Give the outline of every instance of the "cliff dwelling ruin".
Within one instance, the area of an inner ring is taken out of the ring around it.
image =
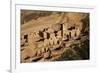
[[[20,25],[21,23],[21,28],[20,41],[21,39],[20,46],[20,57],[21,63],[27,63],[38,62],[55,61],[61,61],[78,60],[88,60],[89,58],[89,23],[89,13],[75,12],[65,12],[49,11],[45,11],[27,10],[21,10],[20,17],[21,15],[21,20]]]

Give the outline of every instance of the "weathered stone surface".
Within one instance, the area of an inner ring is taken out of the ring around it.
[[[45,60],[46,59],[50,57],[50,52],[49,51],[43,54],[45,55],[43,56]]]

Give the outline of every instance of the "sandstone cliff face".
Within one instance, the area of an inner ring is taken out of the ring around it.
[[[20,54],[21,52],[21,63],[27,63],[38,62],[55,61],[60,61],[77,60],[85,60],[89,59],[89,13],[71,12],[59,12],[41,11],[23,10],[21,12],[21,47]]]

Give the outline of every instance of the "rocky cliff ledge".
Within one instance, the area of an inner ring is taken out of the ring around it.
[[[61,61],[78,60],[88,60],[89,58],[89,49],[90,51],[89,42],[89,13],[71,12],[59,12],[41,11],[23,10],[21,10],[21,46],[20,44],[21,48],[20,52],[21,54],[21,63],[41,62],[52,61]]]

